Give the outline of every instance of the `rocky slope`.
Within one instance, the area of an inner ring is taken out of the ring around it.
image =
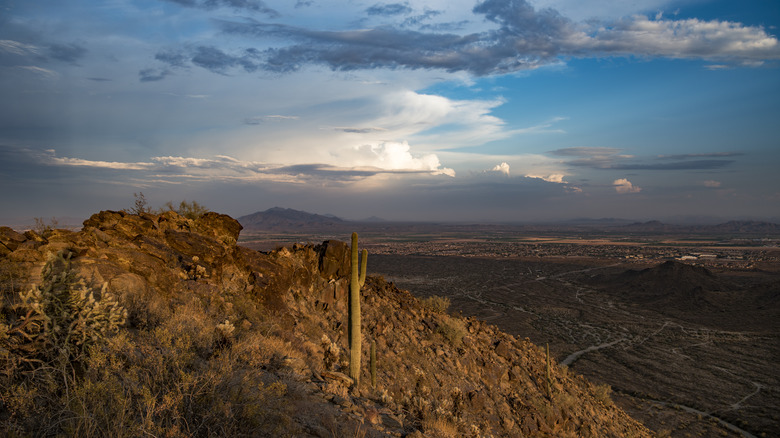
[[[235,245],[242,225],[227,216],[210,212],[193,221],[171,212],[158,215],[103,211],[85,221],[82,231],[55,230],[43,235],[0,228],[0,285],[3,291],[0,330],[0,428],[4,435],[215,436],[414,436],[418,437],[503,436],[651,436],[648,430],[611,403],[608,387],[597,386],[555,364],[548,369],[546,353],[527,339],[518,339],[478,320],[448,315],[436,300],[420,300],[383,279],[370,276],[362,290],[363,375],[357,388],[347,376],[346,301],[350,265],[347,243],[332,241],[262,253]],[[368,357],[372,340],[377,343],[377,387],[371,388]]]

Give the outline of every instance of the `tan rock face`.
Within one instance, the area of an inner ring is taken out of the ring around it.
[[[27,239],[24,235],[19,233],[8,227],[2,226],[4,227],[0,227],[0,251],[6,254],[17,249],[23,242],[27,240]]]
[[[351,264],[350,255],[350,248],[345,242],[328,240],[324,242],[316,248],[319,254],[319,262],[318,264],[321,276],[329,280],[334,280],[340,278],[344,278],[350,275],[350,268]]]
[[[237,241],[242,227],[240,223],[229,216],[209,211],[195,221],[196,230],[202,233],[216,238],[224,243],[229,243],[231,239],[234,244]]]

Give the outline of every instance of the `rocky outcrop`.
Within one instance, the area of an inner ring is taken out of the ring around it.
[[[196,379],[203,372],[222,398],[241,397],[241,404],[214,400],[197,416],[197,404],[154,421],[186,429],[201,423],[200,435],[225,418],[240,418],[249,402],[258,406],[250,418],[270,418],[269,422],[230,424],[243,434],[272,436],[271,425],[284,424],[289,436],[343,436],[363,432],[368,436],[649,436],[649,431],[612,404],[601,389],[555,365],[548,376],[545,353],[527,339],[518,339],[474,318],[464,319],[425,307],[416,297],[370,274],[362,291],[364,364],[368,364],[369,343],[375,340],[378,359],[376,388],[370,388],[367,367],[360,388],[351,386],[347,371],[346,304],[350,268],[349,247],[345,242],[327,241],[319,245],[296,245],[263,254],[235,244],[242,226],[228,216],[208,212],[194,221],[170,212],[159,215],[103,211],[86,220],[80,232],[56,230],[46,235],[24,235],[0,227],[0,263],[28,273],[25,287],[3,288],[9,295],[41,281],[40,270],[50,253],[69,253],[73,269],[94,289],[104,286],[128,312],[126,330],[113,360],[120,361],[114,371],[127,381],[128,418],[148,419],[150,402],[157,410],[176,402],[172,394],[187,384],[157,383],[136,370],[156,367],[155,357],[171,358],[165,369],[182,364],[181,378]],[[3,309],[12,328],[21,321],[9,307]],[[0,404],[0,418],[10,422],[14,415]],[[13,424],[35,435],[42,430],[23,428],[24,420]],[[96,372],[86,361],[84,379]],[[142,401],[148,404],[136,414],[133,405]],[[213,409],[230,414],[209,418]],[[199,400],[189,395],[180,401]],[[286,392],[267,389],[284,387]]]
[[[345,242],[329,240],[324,242],[316,248],[319,254],[319,260],[318,265],[322,276],[329,280],[347,277],[350,273],[351,262],[350,255],[350,248]]]
[[[0,227],[0,254],[6,255],[11,252],[15,250],[23,243],[28,239],[25,236],[15,231],[9,227]]]

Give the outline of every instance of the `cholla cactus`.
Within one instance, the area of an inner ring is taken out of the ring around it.
[[[334,365],[338,364],[341,356],[341,349],[337,343],[332,341],[327,335],[328,334],[323,334],[321,340],[321,345],[323,349],[323,356],[324,368],[329,371],[333,369]]]
[[[222,323],[221,323],[216,326],[216,330],[221,337],[226,340],[229,339],[235,330],[235,326],[227,319]]]
[[[76,276],[70,267],[70,253],[61,252],[50,257],[42,272],[43,280],[41,286],[35,286],[26,292],[20,293],[20,303],[14,307],[21,315],[17,323],[9,325],[1,341],[10,350],[26,356],[35,356],[51,359],[77,360],[85,351],[88,346],[117,331],[126,322],[127,312],[118,303],[107,289],[106,283],[98,294]]]

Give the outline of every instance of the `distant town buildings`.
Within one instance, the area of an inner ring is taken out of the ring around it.
[[[759,262],[780,263],[780,248],[775,246],[755,247],[717,247],[665,246],[660,244],[644,245],[618,244],[571,243],[542,243],[471,241],[458,242],[433,240],[423,241],[366,244],[370,252],[378,254],[481,257],[505,257],[540,258],[551,257],[574,258],[605,258],[645,264],[674,259],[699,265],[749,269]]]

